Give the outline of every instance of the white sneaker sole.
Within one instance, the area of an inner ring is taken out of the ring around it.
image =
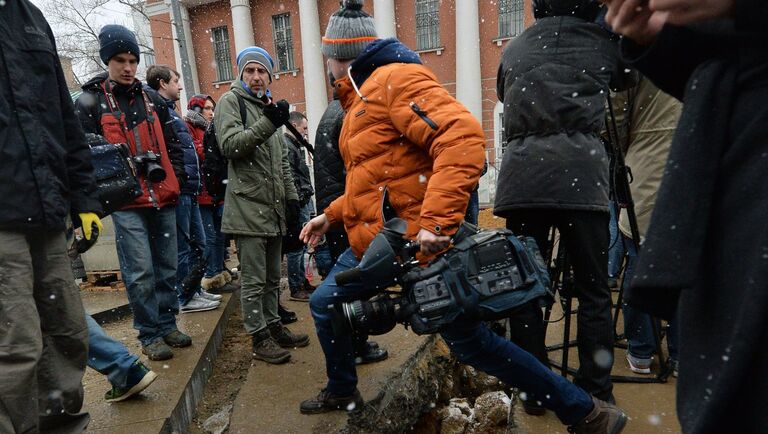
[[[220,305],[218,302],[217,304],[210,306],[205,307],[193,308],[186,309],[183,307],[180,309],[182,314],[183,313],[187,313],[202,312],[206,311],[213,310],[219,307]]]
[[[650,374],[651,370],[650,365],[646,367],[639,367],[635,365],[634,365],[629,356],[628,354],[626,358],[626,359],[628,363],[630,370],[635,373],[640,374]]]
[[[105,400],[107,402],[118,402],[123,401],[139,393],[145,389],[157,378],[157,374],[153,371],[149,371],[142,379],[141,381],[134,386],[127,392],[123,395],[117,398],[113,399]]]

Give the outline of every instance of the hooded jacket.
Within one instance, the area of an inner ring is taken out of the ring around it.
[[[85,132],[102,135],[101,115],[108,107],[105,95],[101,88],[101,84],[108,78],[106,71],[95,76],[82,86],[83,93],[75,103],[75,111]],[[186,180],[187,176],[184,169],[184,156],[172,124],[172,119],[168,111],[163,109],[167,106],[162,97],[151,89],[147,89],[147,94],[163,127],[162,133],[173,170],[180,185]],[[143,87],[139,80],[135,80],[133,84],[129,86],[114,84],[113,89],[115,98],[122,111],[126,116],[127,127],[132,128],[146,120],[144,104],[141,94]]]
[[[570,16],[554,16],[541,19],[505,46],[497,78],[497,96],[504,105],[504,129],[506,144],[498,180],[494,214],[504,217],[513,209],[563,209],[608,212],[608,156],[600,136],[604,126],[606,99],[610,88],[624,89],[631,82],[632,76],[622,63],[616,42],[611,40],[609,34],[596,24]]]
[[[101,207],[95,195],[96,188],[90,154],[82,129],[77,120],[57,54],[53,34],[41,12],[28,1],[8,1],[0,9],[0,177],[3,181],[0,185],[0,230],[43,230],[60,231],[65,229],[65,220],[68,213],[101,212]]]
[[[408,222],[407,238],[414,239],[421,228],[439,235],[452,235],[463,219],[471,191],[479,180],[484,161],[484,135],[480,125],[470,112],[441,86],[432,72],[421,64],[418,55],[393,38],[371,42],[351,65],[347,76],[334,82],[341,105],[346,111],[339,142],[339,147],[347,171],[345,192],[324,210],[331,225],[343,223],[349,236],[350,246],[359,259],[370,242],[383,225],[383,205],[386,200],[394,213]]]
[[[287,200],[299,200],[294,184],[288,158],[288,150],[278,130],[267,117],[263,115],[264,100],[258,99],[242,87],[241,80],[233,82],[229,91],[222,96],[216,107],[214,121],[217,139],[223,155],[228,159],[228,180],[226,188],[224,212],[222,219],[222,232],[248,236],[277,236],[286,234],[285,205]],[[244,99],[246,110],[245,126],[241,118],[236,93]]]

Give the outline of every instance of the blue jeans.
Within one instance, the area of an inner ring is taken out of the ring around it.
[[[479,193],[476,189],[471,192],[467,208],[465,215],[465,221],[476,225],[478,223],[479,207]]]
[[[609,205],[610,216],[609,225],[609,234],[610,238],[609,242],[608,259],[608,277],[618,278],[618,276],[624,255],[625,247],[623,243],[624,236],[619,232],[618,225],[618,218],[620,210],[617,203],[612,201]]]
[[[176,286],[178,293],[180,305],[184,305],[191,299],[189,294],[185,295],[182,290],[182,281],[189,273],[192,267],[202,259],[206,243],[206,237],[200,212],[195,195],[181,194],[176,209],[176,225],[179,232],[177,235],[178,251],[178,264],[176,280]]]
[[[126,387],[128,375],[131,367],[139,358],[138,356],[130,353],[126,347],[121,343],[108,336],[97,322],[90,315],[86,314],[86,319],[88,327],[88,356],[87,365],[101,374],[106,375],[109,381],[113,386],[120,387]]]
[[[564,424],[574,424],[585,418],[594,406],[590,395],[540,363],[537,359],[508,340],[493,333],[481,322],[460,318],[440,333],[452,352],[460,361],[497,377],[506,383],[542,397],[543,405],[553,410]],[[315,323],[317,334],[326,359],[327,389],[330,393],[347,396],[355,390],[357,383],[354,349],[355,341],[351,334],[339,335],[334,334],[328,305],[372,296],[380,291],[367,289],[360,283],[336,286],[334,275],[356,266],[359,262],[349,248],[340,257],[325,280],[313,293],[310,299],[310,307]]]
[[[301,288],[305,277],[303,258],[306,247],[305,248],[286,253],[288,278],[289,287],[291,291],[295,291]],[[314,209],[311,199],[308,203],[301,207],[300,212],[299,221],[302,225],[309,221],[309,218]]]
[[[331,255],[331,251],[326,241],[326,243],[319,245],[315,248],[315,257],[317,264],[318,269],[322,277],[323,276],[327,276],[334,265],[333,260]]]
[[[638,310],[623,302],[622,306],[624,318],[624,331],[628,344],[628,351],[633,357],[641,359],[651,359],[656,350],[656,339],[653,332],[652,317],[648,314]],[[623,244],[626,248],[627,262],[622,284],[625,295],[633,277],[638,253],[634,241],[629,237],[622,234]],[[667,341],[669,356],[672,360],[678,360],[678,332],[675,318],[669,322]],[[658,320],[656,326],[660,327]]]
[[[207,259],[207,264],[204,277],[209,278],[221,273],[225,268],[224,255],[225,257],[225,246],[224,235],[221,231],[221,224],[223,205],[200,205],[199,208],[205,234],[206,241],[204,254]]]
[[[176,216],[174,207],[166,207],[159,210],[150,207],[113,212],[112,217],[115,229],[117,254],[123,279],[125,284],[134,319],[134,328],[139,331],[139,339],[143,345],[147,345],[176,330],[176,316],[179,306],[179,301],[175,289],[177,266]]]

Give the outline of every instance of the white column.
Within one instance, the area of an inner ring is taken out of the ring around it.
[[[255,45],[253,27],[251,17],[251,9],[249,0],[230,0],[232,16],[234,37],[236,54],[246,47]]]
[[[299,0],[300,25],[303,65],[304,89],[306,104],[306,114],[308,121],[308,133],[310,142],[314,141],[318,123],[328,104],[326,89],[327,78],[322,53],[320,49],[321,43],[319,18],[316,0]]]
[[[189,12],[187,7],[180,3],[181,8],[182,24],[184,30],[187,54],[189,61],[194,89],[190,89],[187,94],[191,96],[200,92],[200,87],[196,63],[197,59],[195,55],[191,31]]]
[[[465,105],[476,118],[482,123],[482,93],[479,26],[478,0],[464,0],[455,2],[456,22],[456,95],[458,100]]]
[[[378,37],[384,39],[384,38],[397,37],[397,31],[394,0],[374,0],[374,19]]]

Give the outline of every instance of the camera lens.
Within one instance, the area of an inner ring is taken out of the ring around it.
[[[146,171],[147,175],[147,179],[148,179],[152,182],[159,182],[163,181],[166,177],[166,171],[159,165],[155,163],[149,162],[148,161]]]
[[[395,327],[396,323],[396,318],[395,311],[400,302],[399,298],[382,297],[371,301],[364,301],[358,300],[348,303],[343,303],[341,307],[343,316],[346,321],[346,325],[353,330],[361,331],[371,335],[379,335],[387,333]]]

